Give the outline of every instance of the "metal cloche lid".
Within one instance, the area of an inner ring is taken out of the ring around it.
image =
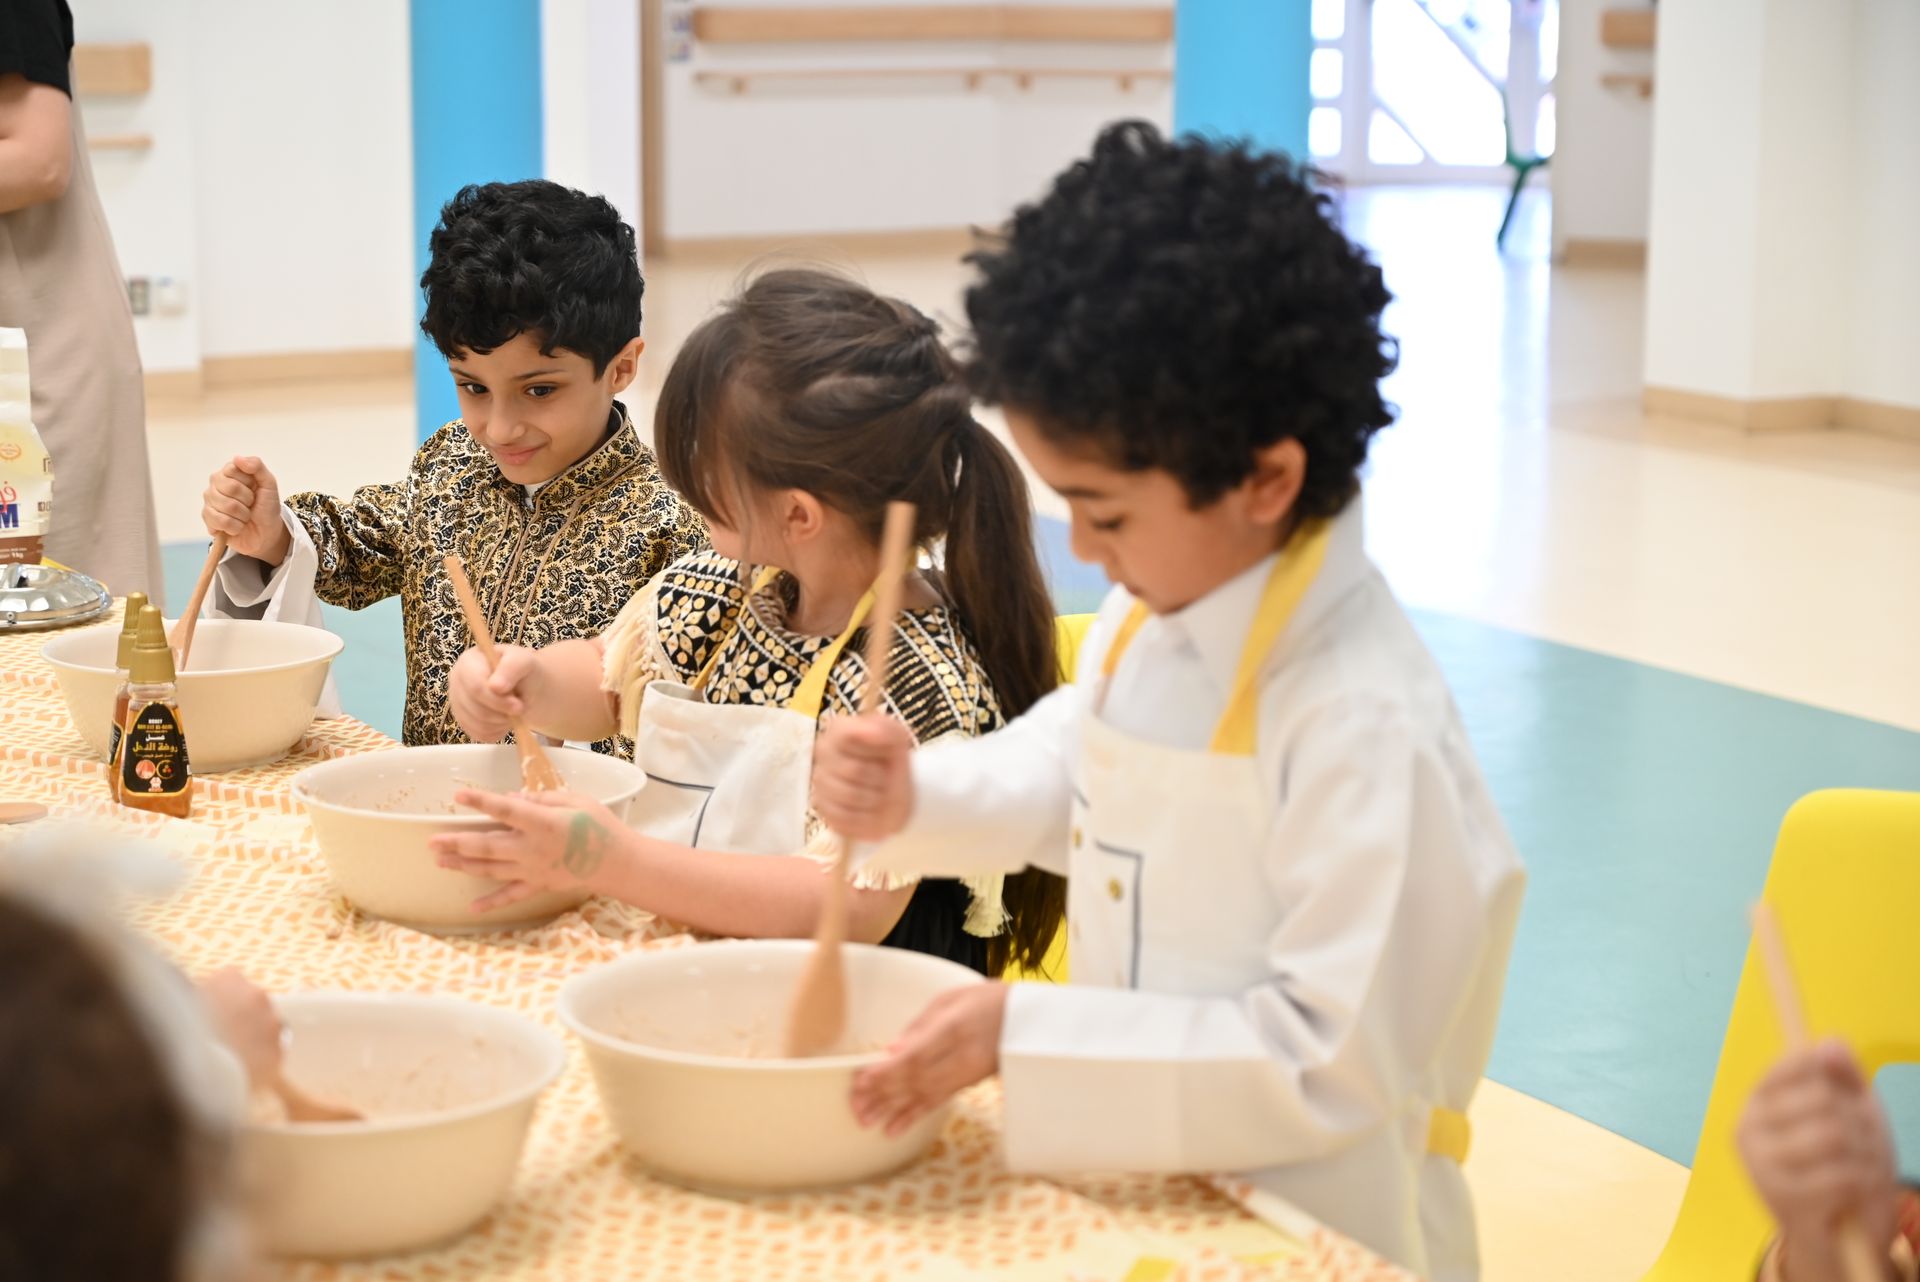
[[[12,563],[0,565],[0,632],[59,628],[95,620],[110,610],[113,600],[104,585],[77,571],[47,566]]]

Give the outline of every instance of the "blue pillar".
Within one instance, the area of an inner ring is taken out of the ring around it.
[[[1235,139],[1246,138],[1261,147],[1284,151],[1304,160],[1308,155],[1308,119],[1312,104],[1308,69],[1314,45],[1309,0],[1177,0],[1175,24],[1174,122],[1176,133],[1193,132]]]
[[[536,178],[543,176],[543,129],[540,0],[410,0],[413,197],[416,274],[426,269],[430,234],[444,202],[468,183]],[[418,335],[415,368],[418,427],[422,439],[458,414],[456,395],[441,355],[425,335]]]

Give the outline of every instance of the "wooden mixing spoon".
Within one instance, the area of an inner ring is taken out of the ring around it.
[[[228,550],[228,535],[215,534],[200,575],[183,613],[176,621],[169,641],[170,647],[174,652],[176,673],[185,671],[197,623],[203,604],[219,565]]]
[[[280,1100],[290,1120],[297,1123],[332,1122],[356,1122],[366,1119],[364,1114],[348,1106],[337,1104],[309,1094],[289,1080],[281,1070],[276,1069],[267,1084],[269,1088]]]
[[[1760,954],[1786,1047],[1789,1052],[1803,1052],[1812,1044],[1799,986],[1779,923],[1771,907],[1763,901],[1755,904],[1751,911],[1755,943]],[[1849,1216],[1836,1223],[1837,1243],[1846,1282],[1876,1282],[1886,1276],[1886,1253],[1872,1245],[1858,1220]]]
[[[787,1056],[799,1058],[823,1054],[840,1039],[846,1024],[845,976],[842,952],[849,912],[847,874],[851,842],[837,835],[835,856],[816,929],[814,952],[795,991],[789,1013],[786,1042]],[[903,579],[909,568],[916,511],[911,503],[895,502],[888,505],[873,609],[868,621],[866,684],[862,693],[860,716],[869,715],[878,709],[884,696],[895,622],[902,595]]]
[[[528,792],[564,790],[564,783],[534,733],[520,717],[510,718],[510,725],[520,758],[523,785]],[[450,554],[444,558],[444,566],[458,598],[470,630],[490,669],[497,668],[499,658],[485,617],[459,556]]]

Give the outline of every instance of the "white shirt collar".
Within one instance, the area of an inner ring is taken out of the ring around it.
[[[1223,699],[1231,692],[1244,644],[1278,553],[1265,558],[1178,612],[1161,617],[1169,638],[1188,646],[1198,655],[1202,668]]]
[[[1244,646],[1278,553],[1265,558],[1180,611],[1159,618],[1171,641],[1189,646],[1197,654],[1208,678],[1224,699],[1231,694]],[[1324,566],[1299,606],[1281,641],[1299,634],[1303,626],[1317,620],[1343,598],[1369,566],[1364,552],[1364,515],[1358,497],[1333,520]]]

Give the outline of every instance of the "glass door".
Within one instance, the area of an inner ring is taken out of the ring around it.
[[[1553,81],[1558,49],[1559,0],[1312,0],[1314,47],[1310,75],[1314,105],[1309,124],[1309,144],[1316,163],[1352,183],[1494,181],[1504,178],[1508,149],[1521,156],[1551,154],[1554,130]]]

